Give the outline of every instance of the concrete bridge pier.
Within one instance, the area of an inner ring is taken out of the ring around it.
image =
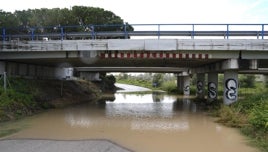
[[[189,96],[190,94],[190,83],[191,77],[186,72],[182,72],[184,73],[179,74],[177,78],[177,86],[180,92],[184,94],[182,95]]]
[[[238,74],[239,64],[238,59],[227,59],[229,60],[225,60],[222,65],[222,69],[224,70],[224,80],[223,85],[224,83],[224,88],[223,101],[225,105],[228,105],[232,103],[237,101],[238,97]]]
[[[5,62],[1,62],[0,60],[0,75],[4,74],[5,71],[6,73],[5,69],[5,65],[6,67]]]
[[[218,96],[218,73],[214,73],[214,72],[212,73],[208,73],[208,90],[207,101],[210,102],[216,101]]]
[[[101,81],[100,77],[100,73],[85,72],[80,72],[79,76],[80,74],[80,78],[90,81]]]
[[[225,105],[228,105],[232,103],[237,101],[238,97],[238,72],[234,70],[228,70],[224,72],[224,88],[223,101]]]
[[[197,73],[197,80],[196,84],[197,82],[196,90],[197,88],[196,95],[199,100],[200,99],[204,99],[205,95],[205,74],[203,73]]]

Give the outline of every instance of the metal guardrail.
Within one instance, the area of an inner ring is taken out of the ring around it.
[[[268,31],[264,30],[268,25],[268,24],[116,24],[110,24],[106,25],[88,25],[66,26],[44,27],[35,27],[13,28],[1,28],[1,35],[0,40],[7,41],[16,39],[23,40],[39,40],[56,39],[60,40],[71,39],[102,39],[117,38],[126,39],[134,37],[155,37],[159,39],[166,36],[171,37],[189,38],[193,39],[196,37],[215,37],[219,38],[228,39],[232,37],[240,37],[247,38],[251,37],[257,39],[265,39],[266,36],[268,36]],[[101,28],[105,28],[105,30],[100,30]]]

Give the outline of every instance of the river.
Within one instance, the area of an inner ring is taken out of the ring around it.
[[[210,117],[196,104],[189,98],[167,95],[163,93],[149,93],[141,94],[133,93],[129,94],[123,93],[115,93],[115,101],[108,101],[99,104],[87,103],[59,109],[53,109],[48,111],[23,120],[23,124],[27,123],[26,127],[17,133],[8,137],[10,139],[42,139],[67,140],[102,139],[106,139],[133,151],[142,152],[175,152],[179,151],[186,152],[248,152],[254,152],[258,150],[248,146],[246,138],[241,135],[238,130],[223,126],[214,122],[215,118]]]

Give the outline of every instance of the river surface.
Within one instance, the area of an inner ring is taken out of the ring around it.
[[[98,104],[86,103],[65,108],[59,109],[54,109],[23,120],[27,127],[15,134],[8,137],[10,139],[26,138],[35,139],[69,140],[98,139],[107,139],[131,150],[139,152],[205,152],[255,152],[257,150],[247,145],[247,139],[240,134],[238,130],[228,128],[214,122],[214,118],[207,116],[198,105],[194,103],[189,99],[176,96],[172,96],[159,93],[135,94],[115,93],[115,101],[106,101],[106,103]]]

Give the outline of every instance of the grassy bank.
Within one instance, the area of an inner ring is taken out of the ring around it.
[[[268,91],[266,90],[259,91],[256,93],[251,95],[247,95],[245,98],[241,99],[237,102],[229,106],[221,106],[216,112],[216,116],[218,116],[219,117],[218,122],[227,125],[227,126],[239,128],[243,134],[247,136],[250,140],[252,144],[259,148],[264,152],[268,152]]]
[[[18,119],[18,118],[34,114],[45,109],[55,107],[60,107],[84,101],[89,101],[99,96],[100,92],[99,88],[93,84],[89,82],[83,81],[71,81],[49,80],[38,80],[14,78],[9,78],[9,84],[6,91],[4,90],[1,83],[0,84],[0,122],[3,121]]]
[[[39,91],[35,85],[30,81],[25,80],[21,79],[10,79],[9,82],[9,86],[8,84],[7,90],[4,90],[1,83],[0,92],[0,121],[12,120],[26,115],[30,115],[38,111],[43,108],[49,106],[44,103],[34,101],[38,96],[39,95]]]

